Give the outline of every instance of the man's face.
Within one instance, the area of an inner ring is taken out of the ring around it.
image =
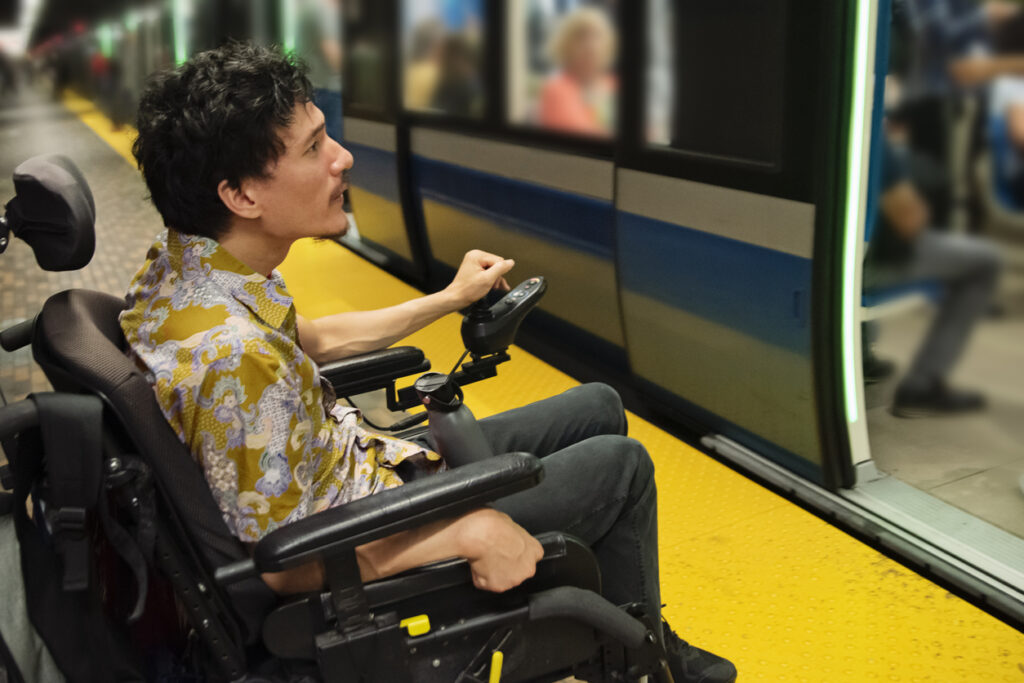
[[[346,149],[325,134],[324,114],[311,102],[295,105],[293,122],[279,134],[286,150],[269,170],[269,177],[253,181],[258,191],[263,226],[271,235],[284,239],[297,239],[303,237],[339,237],[348,230],[348,220],[343,208],[343,192],[347,187],[347,174],[353,163],[353,157]]]

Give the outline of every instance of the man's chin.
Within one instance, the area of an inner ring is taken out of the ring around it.
[[[330,239],[334,240],[339,239],[348,233],[349,229],[349,222],[346,215],[345,218],[341,226],[335,229],[326,231],[315,237],[315,239],[322,240],[326,240]]]

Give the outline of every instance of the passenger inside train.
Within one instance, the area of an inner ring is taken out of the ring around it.
[[[1017,365],[1019,349],[1006,343],[1020,322],[1021,217],[1016,190],[1021,157],[1017,145],[1022,42],[1019,38],[1023,15],[1016,3],[939,0],[895,0],[879,45],[887,67],[884,83],[878,93],[885,114],[878,119],[880,142],[872,151],[877,201],[868,222],[869,239],[863,264],[865,336],[863,357],[872,454],[881,469],[916,487],[975,514],[1019,536],[1024,533],[1019,509],[1024,479],[1014,470],[1006,477],[1003,468],[1015,455],[1020,437],[1007,419],[1024,409],[1019,382],[1004,371]],[[902,417],[940,417],[916,425]]]
[[[431,443],[404,442],[365,430],[355,408],[344,408],[326,399],[318,380],[317,363],[384,347],[501,287],[514,262],[478,250],[467,254],[452,283],[443,291],[388,309],[306,320],[296,315],[283,280],[277,270],[295,239],[335,237],[345,232],[348,221],[339,201],[353,157],[325,134],[323,113],[311,103],[311,86],[302,69],[278,51],[236,42],[195,56],[174,72],[161,74],[141,96],[135,152],[153,201],[167,226],[131,285],[121,324],[136,360],[152,374],[162,411],[202,467],[227,524],[242,541],[253,543],[272,530],[325,509],[402,484],[412,469],[435,471],[445,466]],[[541,485],[466,515],[362,546],[358,553],[363,579],[375,579],[448,557],[466,557],[478,587],[499,593],[532,576],[541,548],[531,534],[556,529],[576,533],[594,546],[605,581],[604,592],[612,602],[661,605],[657,558],[657,510],[653,466],[643,445],[625,437],[625,417],[618,396],[608,386],[586,385],[550,399],[484,420],[480,425],[496,452],[526,450],[544,458],[546,477]],[[733,681],[737,674],[731,662],[684,642],[665,622],[662,631],[675,681]],[[263,578],[282,594],[312,590],[324,583],[322,565],[311,565]]]
[[[616,58],[616,35],[604,10],[590,7],[581,7],[568,14],[562,19],[551,40],[549,49],[553,62],[558,65],[558,71],[547,79],[540,92],[537,121],[542,127],[557,130],[604,137],[610,136],[615,129],[614,106],[617,84],[611,69]]]

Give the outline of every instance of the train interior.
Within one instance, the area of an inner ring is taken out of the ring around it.
[[[281,268],[303,316],[387,305],[445,285],[466,250],[479,247],[516,258],[518,276],[544,275],[550,290],[524,326],[511,361],[498,378],[467,388],[467,403],[482,417],[594,379],[615,385],[630,409],[630,434],[644,441],[657,464],[665,612],[692,636],[763,680],[1019,680],[1024,667],[1024,260],[1024,148],[1015,148],[1017,107],[1024,111],[1024,87],[1013,73],[971,76],[978,55],[1024,55],[1024,12],[1009,12],[957,39],[928,88],[921,86],[929,37],[905,1],[721,0],[717,3],[601,0],[297,0],[125,2],[78,19],[72,1],[53,1],[41,14],[19,91],[0,101],[0,200],[12,195],[8,169],[33,154],[60,151],[84,168],[99,206],[97,259],[80,273],[39,273],[25,245],[13,243],[0,266],[0,328],[29,318],[52,292],[78,286],[121,294],[161,224],[131,157],[132,112],[148,75],[231,38],[279,44],[307,60],[329,131],[356,157],[348,199],[352,229],[336,243],[300,241]],[[995,255],[999,271],[965,323],[943,383],[984,399],[979,410],[911,417],[899,407],[913,372],[938,362],[925,351],[960,279],[916,269],[917,246],[878,260],[902,224],[898,206],[921,218],[913,234]],[[8,401],[49,387],[27,349],[0,357],[0,384]],[[458,358],[457,315],[411,338],[441,370]],[[355,398],[374,421],[394,421],[378,393]],[[572,75],[585,72],[590,85],[580,101]]]

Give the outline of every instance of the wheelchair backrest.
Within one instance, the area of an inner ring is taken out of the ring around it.
[[[149,381],[142,370],[127,356],[118,316],[125,304],[123,299],[88,290],[68,290],[54,295],[44,305],[37,319],[33,339],[33,352],[37,362],[58,391],[98,394],[106,405],[105,429],[113,430],[151,470],[160,496],[158,514],[170,516],[176,544],[187,554],[198,558],[210,590],[215,590],[210,579],[214,569],[225,564],[247,558],[247,552],[225,524],[200,468],[164,418]],[[275,596],[261,580],[253,579],[230,587],[228,601],[239,622],[246,643],[256,642],[264,614],[277,602]]]

